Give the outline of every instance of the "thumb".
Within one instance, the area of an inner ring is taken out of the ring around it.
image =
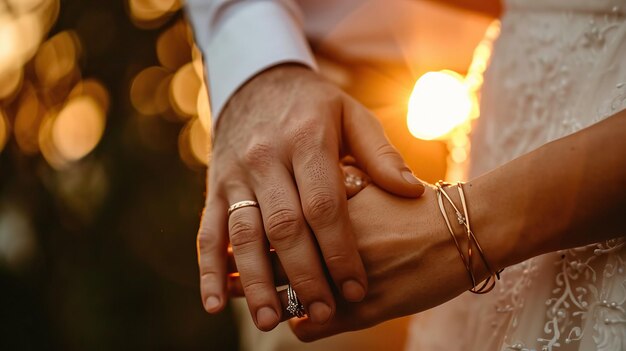
[[[398,152],[389,142],[379,121],[364,107],[354,100],[349,99],[344,103],[343,124],[343,133],[349,150],[363,170],[372,178],[373,182],[383,189],[397,195],[407,197],[419,197],[424,191],[424,185],[415,177]]]

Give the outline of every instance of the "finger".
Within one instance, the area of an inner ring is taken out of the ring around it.
[[[326,144],[317,144],[315,149],[321,151],[311,151],[312,148],[302,145],[294,151],[293,157],[294,173],[300,194],[303,213],[316,238],[324,258],[328,270],[335,284],[340,290],[345,299],[349,301],[359,301],[364,298],[367,290],[367,278],[352,231],[347,208],[347,200],[345,194],[343,173],[339,166],[337,139],[327,139]]]
[[[285,287],[278,292],[280,302],[282,307],[282,315],[281,322],[292,320],[291,326],[294,331],[298,331],[297,336],[303,341],[311,341],[340,332],[340,328],[345,328],[346,317],[339,317],[342,319],[338,323],[333,320],[326,325],[322,325],[312,322],[308,317],[298,318],[294,316],[287,310],[288,304],[288,296]],[[231,276],[229,283],[229,290],[233,292],[233,297],[239,297],[243,296],[242,286],[238,276]]]
[[[424,191],[424,185],[412,173],[397,150],[390,144],[379,121],[365,108],[353,100],[348,100],[344,105],[343,132],[349,150],[355,157],[364,172],[368,174],[377,185],[386,190],[399,196],[412,197],[419,197]]]
[[[347,331],[347,327],[355,324],[352,319],[359,316],[349,313],[339,313],[334,316],[332,320],[325,324],[319,324],[314,322],[306,316],[302,318],[295,317],[287,309],[289,302],[286,288],[279,291],[279,296],[283,309],[283,317],[282,321],[288,321],[295,335],[303,342],[313,341],[324,337],[333,335],[343,331]]]
[[[222,310],[225,306],[226,296],[227,255],[228,235],[226,224],[227,208],[225,203],[211,192],[209,192],[206,206],[203,213],[197,237],[197,250],[200,279],[201,296],[205,310],[210,313],[216,313]]]
[[[287,169],[283,167],[277,167],[267,174],[268,176],[257,181],[255,191],[259,200],[265,228],[270,243],[275,249],[294,290],[299,294],[307,312],[316,323],[324,323],[331,318],[334,310],[334,299],[323,268],[317,246],[304,220],[302,213],[297,190]]]
[[[285,287],[278,292],[279,296],[279,300],[281,304],[282,313],[280,323],[289,320],[295,317],[287,310],[288,303],[288,299]],[[243,297],[243,293],[241,283],[238,277],[231,277],[232,281],[229,281],[229,290],[235,294],[231,297],[239,298]]]
[[[293,332],[300,341],[307,342],[311,342],[323,338],[338,334],[339,333],[354,330],[356,330],[354,318],[359,318],[359,317],[350,313],[337,313],[333,320],[326,324],[322,325],[311,323],[311,321],[307,319],[291,319],[288,321]]]
[[[230,214],[229,221],[229,231],[232,250],[239,273],[242,286],[253,321],[260,330],[267,331],[273,329],[280,321],[281,306],[275,289],[271,263],[269,257],[269,246],[266,239],[260,212],[257,207],[250,206],[237,209]],[[239,201],[255,199],[250,191],[241,188],[229,190],[229,203],[233,204]]]
[[[286,285],[288,282],[288,278],[276,253],[274,249],[269,249],[268,256],[271,263],[274,280],[274,285],[277,286]],[[228,273],[234,277],[239,277],[239,271],[238,271],[232,250],[229,251],[228,264]]]
[[[289,279],[286,274],[282,264],[280,264],[280,260],[278,259],[278,255],[276,255],[276,251],[270,250],[269,254],[269,258],[272,263],[272,272],[274,276],[274,286],[280,286],[289,284]],[[229,258],[229,262],[233,262],[228,271],[228,277],[232,280],[239,279],[239,273],[235,264],[235,259],[231,254]],[[244,296],[241,294],[237,294],[234,296]]]

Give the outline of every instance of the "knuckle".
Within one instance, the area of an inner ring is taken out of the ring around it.
[[[203,284],[204,287],[212,288],[215,285],[220,281],[220,274],[215,270],[211,268],[206,268],[201,274],[201,280]]]
[[[232,224],[229,231],[230,235],[230,240],[233,247],[241,247],[246,246],[253,243],[257,241],[258,237],[258,233],[254,225],[250,222],[246,220],[242,219],[236,219]]]
[[[292,133],[290,137],[289,136],[290,142],[289,140],[290,145],[293,145],[293,150],[303,154],[307,154],[313,151],[317,147],[317,143],[311,138],[309,134],[306,134],[306,132],[301,132],[297,131]]]
[[[375,158],[383,162],[374,162],[364,165],[364,171],[367,175],[373,172],[380,172],[389,167],[390,166],[395,166],[395,163],[403,163],[402,159],[399,155],[397,151],[390,143],[384,143],[378,146],[377,146],[374,152]]]
[[[316,130],[314,120],[311,118],[303,118],[293,123],[288,129],[288,134],[294,142],[295,145],[299,141],[309,139],[313,135]]]
[[[267,230],[269,239],[276,244],[284,243],[293,240],[301,226],[301,220],[294,210],[282,208],[275,211],[268,216],[266,222]]]
[[[312,296],[312,292],[313,293],[318,290],[317,288],[321,285],[315,277],[309,274],[295,274],[292,279],[290,276],[290,283],[293,289],[300,295],[302,294],[306,296],[307,295]]]
[[[318,224],[331,223],[336,220],[339,210],[339,201],[337,197],[327,191],[317,191],[308,198],[305,207],[305,212],[309,221]]]
[[[245,150],[244,155],[244,160],[245,164],[246,164],[259,169],[264,169],[270,166],[274,160],[274,149],[272,145],[268,142],[258,142],[254,143]]]
[[[396,150],[391,144],[387,143],[383,143],[377,147],[375,152],[376,156],[383,158],[384,157],[398,157],[398,154]]]
[[[324,139],[324,128],[320,124],[319,118],[304,118],[296,122],[291,126],[287,128],[287,139],[291,146],[292,144],[296,150],[308,151],[319,148]]]
[[[197,236],[196,240],[197,248],[199,252],[215,251],[217,248],[217,241],[215,235],[211,234],[208,230],[200,230]]]
[[[244,293],[247,297],[256,297],[263,293],[264,293],[270,289],[270,285],[267,282],[258,279],[242,282]]]
[[[201,272],[200,277],[201,293],[205,299],[209,294],[214,293],[218,293],[222,291],[225,275],[215,270],[206,267],[206,270]]]
[[[342,252],[340,253],[333,253],[326,256],[324,260],[325,260],[326,264],[329,268],[331,270],[335,269],[335,268],[339,267],[343,268],[350,260],[350,256],[347,254]]]
[[[329,188],[333,183],[331,172],[327,165],[334,162],[330,161],[331,156],[325,151],[329,149],[324,149],[318,145],[320,149],[313,151],[307,153],[306,161],[301,166],[303,171],[313,184],[317,184],[310,191],[311,193],[322,192],[333,192]]]

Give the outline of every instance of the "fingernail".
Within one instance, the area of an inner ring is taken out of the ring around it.
[[[322,302],[313,302],[309,307],[309,316],[311,320],[315,323],[320,324],[324,324],[330,319],[332,312],[331,308],[326,304]]]
[[[257,324],[259,328],[265,331],[269,330],[276,326],[278,322],[278,316],[276,312],[272,308],[268,307],[261,307],[257,312]]]
[[[216,296],[209,296],[206,301],[206,305],[205,306],[208,312],[216,312],[220,305],[220,299]]]
[[[408,171],[403,171],[402,174],[403,178],[408,182],[412,184],[418,184],[423,186],[422,182],[413,175],[412,172]]]
[[[346,300],[353,302],[358,302],[362,300],[365,296],[365,289],[361,284],[354,280],[348,280],[342,284],[342,293]]]

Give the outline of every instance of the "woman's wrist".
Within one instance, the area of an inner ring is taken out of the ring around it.
[[[467,268],[467,244],[465,228],[458,222],[456,214],[453,209],[446,203],[446,214],[454,234],[454,240],[451,234],[439,206],[436,186],[426,187],[423,199],[427,202],[427,206],[419,206],[416,210],[414,218],[417,222],[410,230],[415,233],[418,241],[424,241],[424,237],[430,238],[427,244],[429,249],[421,250],[420,261],[431,255],[438,261],[438,265],[442,267],[446,265],[446,270],[454,271],[455,280],[462,283],[464,290],[470,289],[485,279],[489,274],[477,253],[476,246],[472,243],[472,249],[474,253],[471,272]],[[449,187],[446,192],[453,195],[453,202],[460,205],[460,201],[457,191]]]
[[[511,210],[501,198],[495,199],[494,195],[498,194],[483,178],[465,184],[464,188],[470,214],[472,228],[477,239],[485,252],[485,256],[493,270],[497,271],[520,262],[533,256],[530,246],[532,243],[527,240],[523,240],[523,216],[518,213],[513,216]]]

